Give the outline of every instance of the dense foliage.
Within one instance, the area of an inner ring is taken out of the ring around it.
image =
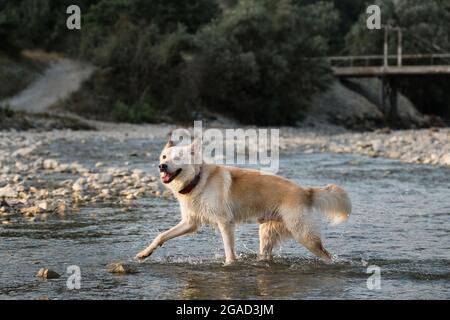
[[[300,6],[295,6],[289,1],[241,1],[238,5],[224,12],[222,16],[200,31],[195,38],[197,51],[192,62],[200,74],[199,98],[204,105],[210,109],[226,113],[245,122],[263,124],[293,123],[301,117],[301,113],[307,106],[308,98],[318,90],[323,89],[327,82],[329,73],[326,63],[321,59],[316,58],[326,53],[327,43],[323,36],[336,19],[332,5],[327,4]],[[318,17],[329,17],[318,24]]]
[[[327,35],[339,18],[332,3],[303,1],[249,0],[229,1],[196,0],[183,2],[175,0],[86,0],[77,2],[82,9],[82,31],[68,31],[65,27],[65,9],[70,1],[56,1],[44,0],[30,4],[27,0],[2,2],[2,12],[0,16],[0,31],[8,35],[2,45],[7,48],[39,48],[62,51],[90,61],[100,67],[96,75],[86,85],[84,92],[78,94],[70,104],[74,108],[99,115],[107,114],[116,119],[130,121],[159,121],[168,117],[188,120],[203,112],[217,112],[229,114],[244,122],[266,124],[295,123],[307,107],[311,95],[326,86],[330,77],[330,71],[323,59],[317,58],[327,53]]]
[[[133,122],[163,121],[167,119],[190,120],[200,114],[223,113],[247,123],[264,124],[292,124],[302,117],[313,94],[327,87],[332,74],[323,56],[343,53],[366,54],[380,53],[383,32],[365,30],[367,0],[167,0],[0,0],[0,51],[15,57],[22,49],[35,48],[61,52],[92,62],[99,67],[93,78],[66,104],[76,111],[100,117]],[[450,50],[449,28],[450,0],[383,0],[377,2],[381,5],[383,23],[389,22],[405,28],[411,37],[405,37],[404,50],[409,53],[422,52],[425,42],[435,50]],[[402,90],[425,111],[434,112],[434,108],[448,107],[449,81],[436,82],[429,79],[421,79],[419,87],[416,80],[403,82]],[[67,15],[65,11],[70,4],[80,5],[82,13],[82,30],[70,31],[65,26]]]

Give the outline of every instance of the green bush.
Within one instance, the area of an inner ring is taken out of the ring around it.
[[[108,72],[106,87],[102,76],[92,86],[102,98],[97,104],[101,110],[106,110],[108,105],[114,105],[112,118],[122,121],[139,122],[143,119],[155,120],[154,113],[160,118],[168,117],[180,121],[189,121],[198,110],[205,109],[231,115],[246,123],[271,124],[292,124],[302,116],[308,105],[310,96],[325,87],[330,77],[330,71],[326,63],[317,57],[323,55],[327,47],[327,42],[324,36],[337,18],[331,4],[294,5],[289,1],[241,1],[236,5],[230,5],[220,13],[217,4],[208,0],[199,0],[181,3],[174,1],[146,1],[102,0],[91,7],[85,17],[80,44],[80,54]],[[152,112],[143,112],[152,105]],[[318,25],[316,18],[324,22]]]
[[[187,80],[185,71],[187,67],[182,54],[192,48],[192,30],[211,20],[217,12],[217,6],[212,6],[209,0],[196,0],[183,5],[170,1],[164,7],[163,2],[155,1],[146,4],[141,1],[116,1],[101,1],[90,9],[86,16],[83,32],[80,42],[80,52],[83,58],[92,61],[102,69],[105,76],[95,78],[90,88],[103,98],[98,101],[99,108],[105,110],[107,106],[122,100],[124,105],[117,107],[117,115],[112,118],[131,119],[155,119],[144,111],[145,106],[153,106],[151,113],[163,118],[169,116],[176,119],[181,117],[179,110],[185,106],[183,95],[189,96],[185,89]],[[126,106],[133,109],[128,115],[122,111]],[[178,17],[184,17],[176,24],[171,23]],[[195,9],[202,8],[198,13]],[[178,10],[168,10],[173,7]],[[150,12],[153,7],[156,11]]]
[[[141,104],[137,104],[132,106],[128,106],[121,101],[117,101],[114,106],[112,110],[112,116],[114,121],[122,122],[139,123],[155,123],[161,121],[162,119],[154,109],[149,105],[145,103]]]
[[[90,61],[99,67],[95,75],[84,84],[82,92],[76,93],[65,104],[72,110],[102,118],[133,122],[154,121],[169,118],[180,121],[189,121],[200,111],[205,110],[228,114],[246,123],[269,124],[294,124],[308,107],[310,95],[326,87],[331,74],[326,62],[318,57],[325,55],[327,48],[327,36],[338,18],[331,3],[298,0],[293,3],[289,0],[233,0],[229,1],[199,0],[184,1],[172,0],[77,0],[82,10],[82,32],[67,31],[64,26],[66,17],[65,9],[71,0],[54,1],[44,0],[29,5],[25,0],[9,2],[0,18],[0,33],[9,33],[19,48],[61,49],[84,60]],[[8,23],[2,23],[2,16],[7,17]]]
[[[196,39],[198,54],[194,60],[201,72],[201,81],[199,90],[200,98],[207,108],[228,114],[244,122],[268,125],[273,124],[293,124],[301,118],[308,105],[310,97],[316,92],[325,88],[330,78],[330,71],[326,62],[318,57],[323,56],[327,47],[324,30],[337,18],[334,14],[332,5],[322,3],[305,6],[297,6],[288,1],[260,1],[246,0],[225,11],[221,17],[203,29]],[[311,14],[321,16],[319,21],[306,17]],[[321,24],[320,21],[328,21]]]
[[[10,106],[6,104],[7,105],[0,105],[0,118],[9,118],[13,117],[15,113],[14,112],[10,107]]]

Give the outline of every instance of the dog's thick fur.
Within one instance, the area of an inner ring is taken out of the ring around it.
[[[180,203],[181,211],[181,222],[169,230],[158,235],[150,245],[135,257],[144,259],[153,253],[157,248],[170,239],[193,232],[202,224],[210,224],[216,226],[221,232],[225,250],[226,264],[232,263],[236,258],[234,247],[234,231],[236,223],[259,222],[260,254],[262,258],[268,259],[272,258],[272,250],[281,240],[292,237],[317,256],[327,261],[331,261],[331,255],[324,248],[321,241],[319,222],[323,216],[335,224],[346,220],[351,211],[351,203],[345,191],[336,185],[329,185],[325,187],[302,187],[289,180],[279,176],[261,174],[259,171],[204,163],[195,165],[191,164],[176,165],[173,160],[173,144],[169,141],[164,148],[160,156],[161,177],[166,186],[171,190]],[[186,195],[179,192],[191,184],[197,176],[197,183]],[[164,176],[174,178],[170,182],[164,181]],[[185,147],[193,151],[193,145]]]

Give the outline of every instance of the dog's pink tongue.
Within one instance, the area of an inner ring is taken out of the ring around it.
[[[164,173],[163,177],[162,178],[163,182],[167,183],[168,182],[170,178],[170,174],[168,173]]]

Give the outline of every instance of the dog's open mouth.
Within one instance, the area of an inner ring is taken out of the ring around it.
[[[173,173],[165,172],[164,173],[161,179],[162,179],[162,182],[166,184],[171,182],[172,181],[181,173],[182,169],[180,168]]]

